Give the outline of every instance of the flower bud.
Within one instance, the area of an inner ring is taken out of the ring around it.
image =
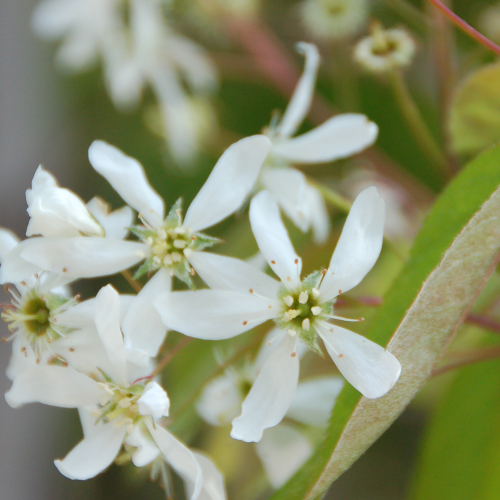
[[[139,412],[142,415],[150,415],[154,418],[158,418],[169,415],[170,401],[167,394],[161,386],[155,382],[150,382],[146,386],[142,395],[138,400]]]

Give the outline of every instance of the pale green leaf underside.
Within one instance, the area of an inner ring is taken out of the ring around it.
[[[379,400],[368,400],[347,384],[335,406],[324,443],[314,456],[286,485],[273,496],[273,500],[315,499],[320,497],[334,480],[344,472],[394,421],[426,381],[443,349],[449,341],[497,263],[500,247],[500,190],[496,190],[500,182],[500,147],[483,154],[469,165],[449,186],[435,204],[414,244],[409,261],[385,298],[383,304],[373,322],[369,337],[387,347],[399,360],[402,366],[402,374],[400,380],[389,394]]]

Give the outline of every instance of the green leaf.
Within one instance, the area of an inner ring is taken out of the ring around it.
[[[500,361],[495,360],[474,365],[461,370],[446,396],[441,402],[429,426],[422,453],[417,475],[410,498],[414,500],[448,500],[471,499],[491,500],[499,498],[500,484],[500,435],[498,431],[500,424]]]
[[[449,123],[453,149],[460,154],[473,154],[500,141],[500,64],[496,63],[481,68],[466,79],[458,89],[452,101]]]
[[[433,207],[412,249],[408,262],[386,297],[373,322],[369,338],[387,347],[399,360],[402,366],[401,379],[385,397],[375,400],[366,399],[347,384],[338,398],[323,445],[296,475],[272,497],[273,500],[316,499],[389,427],[423,385],[429,376],[441,353],[461,323],[487,279],[497,265],[500,251],[500,190],[496,189],[500,183],[500,147],[483,154],[465,168],[448,187]]]

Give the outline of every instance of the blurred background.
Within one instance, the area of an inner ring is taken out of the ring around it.
[[[323,25],[306,2],[242,0],[185,0],[165,3],[171,29],[203,46],[218,75],[213,86],[197,94],[183,82],[182,87],[192,100],[187,116],[197,123],[193,138],[197,153],[191,156],[175,150],[161,123],[174,115],[162,114],[159,95],[153,85],[144,85],[143,97],[134,106],[111,100],[101,60],[80,69],[69,69],[55,59],[60,43],[35,36],[31,23],[37,0],[1,0],[0,7],[0,224],[24,238],[27,224],[25,192],[39,163],[87,202],[97,193],[117,208],[124,203],[91,168],[86,153],[93,139],[104,139],[143,163],[153,187],[172,205],[180,195],[188,207],[223,150],[238,139],[259,132],[270,123],[274,110],[284,111],[302,70],[303,59],[293,48],[298,40],[317,43],[322,58],[315,101],[300,131],[307,131],[338,112],[362,112],[381,128],[376,146],[350,159],[303,169],[310,177],[352,200],[365,187],[376,183],[392,214],[386,233],[393,245],[385,247],[382,257],[368,279],[353,292],[355,297],[382,297],[394,279],[429,206],[445,184],[445,176],[432,165],[412,131],[384,74],[372,74],[353,60],[353,45],[370,32],[370,22],[376,19],[388,28],[403,27],[415,43],[415,55],[404,69],[403,78],[428,127],[455,170],[472,154],[450,131],[449,106],[459,84],[483,66],[494,62],[494,57],[463,34],[454,32],[425,2],[398,0],[374,0],[347,3],[360,17],[345,34],[340,24]],[[112,466],[108,472],[86,482],[72,482],[59,474],[51,461],[64,456],[82,436],[76,412],[33,404],[14,411],[0,399],[0,498],[9,500],[166,498],[164,492],[133,467]],[[448,402],[467,380],[467,368],[434,378],[396,422],[331,488],[326,498],[353,500],[378,500],[429,499],[437,480],[428,473],[431,461],[419,459],[437,427],[453,420],[456,407],[468,401]],[[203,422],[188,403],[208,373],[216,369],[212,345],[198,341],[186,348],[165,371],[164,380],[178,418],[172,425],[177,434],[210,454],[226,474],[229,499],[268,498],[272,490],[252,446],[229,439],[229,427],[215,428]],[[332,205],[328,206],[334,229],[325,245],[313,246],[311,238],[287,223],[298,253],[304,257],[305,274],[327,264],[346,216]],[[210,232],[226,241],[217,252],[248,258],[258,249],[249,232],[248,215],[243,211]],[[453,9],[470,23],[499,36],[500,20],[495,24],[493,11],[483,14],[494,2],[454,0]],[[476,327],[466,326],[458,333],[456,349],[491,341],[491,335]],[[300,375],[334,373],[334,365],[308,353]],[[495,298],[500,286],[495,277],[475,307],[499,315]],[[355,331],[368,334],[373,308],[346,305],[342,314],[367,318]],[[91,297],[107,280],[96,280],[75,287],[86,298]],[[0,348],[1,367],[6,369],[12,347],[7,343]],[[462,460],[474,462],[482,450],[472,447],[463,451]],[[121,292],[130,292],[124,279],[114,278],[113,283]],[[440,498],[477,498],[464,491]],[[465,420],[456,428],[466,433],[473,420]],[[492,361],[482,370],[498,372],[498,362]],[[2,376],[1,389],[6,393],[11,381]],[[170,334],[166,349],[181,337]],[[248,345],[250,334],[244,334],[237,342]],[[321,447],[321,431],[313,439]],[[336,8],[343,2],[322,2]],[[2,321],[2,337],[9,334]],[[2,290],[2,303],[10,300]],[[218,349],[230,349],[222,342]]]

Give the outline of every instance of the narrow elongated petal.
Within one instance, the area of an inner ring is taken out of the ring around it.
[[[195,292],[188,291],[162,294],[154,301],[154,305],[160,313],[162,320],[167,327],[195,338],[210,340],[217,340],[231,338],[279,315],[276,306],[247,292],[246,295],[231,291],[207,290],[200,290]]]
[[[256,445],[256,451],[263,464],[268,477],[272,486],[276,489],[282,486],[301,466],[312,454],[313,448],[308,439],[302,434],[289,425],[283,424],[266,430],[261,440]]]
[[[132,456],[132,461],[136,467],[142,467],[147,465],[153,461],[159,454],[160,450],[146,433],[142,431],[136,426],[132,434],[125,439],[125,442],[136,449]]]
[[[5,394],[6,401],[11,407],[16,408],[26,403],[37,402],[53,406],[71,408],[96,404],[101,400],[103,393],[95,381],[85,375],[70,368],[54,366],[37,366],[29,370],[23,372],[15,379],[10,391]]]
[[[261,191],[252,200],[250,207],[250,219],[252,230],[260,250],[265,257],[271,268],[278,276],[286,287],[290,289],[297,287],[300,283],[300,277],[302,262],[295,252],[286,229],[281,219],[277,202],[268,191]]]
[[[121,208],[111,212],[108,204],[98,197],[95,197],[86,204],[87,208],[97,220],[105,230],[105,234],[106,238],[123,239],[128,235],[128,229],[133,225],[135,215],[133,210],[128,206],[124,206]]]
[[[320,57],[316,46],[312,44],[302,42],[297,44],[297,48],[299,52],[304,54],[306,59],[304,71],[297,85],[287,108],[282,119],[279,129],[280,136],[286,138],[291,136],[295,133],[307,114],[312,101],[320,59]]]
[[[137,242],[123,241],[105,238],[80,237],[53,240],[40,237],[38,242],[21,251],[21,257],[39,268],[76,278],[86,278],[111,275],[133,266],[142,260],[149,252],[148,246]]]
[[[162,268],[155,275],[140,292],[132,303],[125,317],[122,327],[126,348],[132,350],[139,350],[144,351],[151,357],[155,357],[165,338],[167,328],[163,323],[158,312],[153,306],[153,302],[156,297],[161,294],[170,291],[172,278],[166,269]]]
[[[22,252],[26,250],[30,247],[38,244],[43,239],[39,238],[32,238],[20,242],[4,255],[2,255],[2,260],[0,270],[0,284],[11,283],[18,283],[22,281],[25,281],[32,277],[35,273],[40,272],[41,268],[21,257]]]
[[[94,315],[96,328],[102,343],[114,370],[117,380],[120,385],[127,385],[126,368],[126,355],[124,343],[119,321],[120,313],[120,302],[118,293],[111,285],[107,285],[100,290],[96,297],[94,305]]]
[[[54,463],[61,474],[70,479],[77,480],[83,480],[90,479],[106,469],[114,461],[120,450],[126,434],[126,426],[115,428],[112,421],[99,428],[88,437],[84,438],[63,460],[56,460]]]
[[[289,335],[285,335],[263,366],[253,386],[242,405],[242,414],[234,420],[231,434],[233,438],[248,442],[256,442],[260,441],[263,431],[278,424],[284,417],[293,399],[297,387],[299,371],[299,361],[298,356],[292,356],[295,348],[295,339]]]
[[[223,256],[206,252],[194,252],[190,257],[190,262],[198,274],[211,289],[220,290],[231,290],[245,294],[252,290],[257,294],[275,302],[281,284],[249,264],[238,259]]]
[[[96,424],[96,417],[92,415],[92,410],[95,410],[96,406],[90,406],[88,407],[82,407],[78,408],[78,412],[83,433],[84,438],[89,437],[97,431],[103,424],[102,420]]]
[[[198,498],[198,500],[226,500],[226,495],[223,476],[210,459],[201,453],[193,451],[191,451],[201,469],[203,476],[203,480],[202,489]],[[191,481],[185,481],[185,485],[187,496],[192,498],[196,484]]]
[[[17,246],[19,242],[19,238],[11,231],[0,227],[0,264],[3,262],[6,256],[13,248]]]
[[[200,231],[217,223],[224,219],[241,207],[256,182],[262,164],[271,148],[271,143],[267,137],[260,135],[256,135],[241,140],[229,147],[220,158],[206,182],[191,204],[186,214],[184,225],[194,231]]]
[[[158,447],[170,465],[184,481],[193,483],[194,487],[191,494],[191,500],[197,500],[202,489],[203,479],[203,474],[200,466],[191,451],[160,425],[153,426],[149,420],[146,420],[146,425]]]
[[[375,123],[369,121],[365,115],[357,114],[343,114],[331,118],[311,131],[292,139],[276,143],[273,147],[272,154],[289,162],[310,164],[330,162],[342,158],[348,157],[361,151],[374,143],[378,134],[378,128]]]
[[[346,221],[339,240],[331,259],[328,270],[322,282],[320,289],[322,302],[329,301],[338,295],[355,287],[371,269],[377,260],[381,250],[383,241],[383,231],[385,215],[385,203],[380,197],[375,187],[370,187],[360,193],[354,202]]]
[[[310,224],[312,228],[314,242],[318,245],[324,244],[327,240],[330,232],[331,222],[325,202],[321,194],[317,188],[308,184],[306,187],[306,197],[310,219]]]
[[[297,388],[294,399],[287,413],[287,417],[307,425],[316,426],[326,426],[337,397],[341,390],[344,384],[344,380],[340,377],[336,376],[329,376],[300,382]]]
[[[306,196],[306,180],[303,173],[293,168],[267,168],[262,174],[260,180],[264,186],[276,199],[282,209],[295,225],[304,232],[308,231],[310,223],[310,214]]]
[[[94,169],[106,179],[122,198],[129,205],[140,213],[143,213],[146,220],[151,221],[155,225],[165,217],[165,209],[163,200],[150,185],[147,179],[142,165],[135,159],[126,155],[117,148],[102,141],[94,141],[89,149],[89,159]],[[157,215],[153,217],[152,211]]]
[[[350,384],[367,398],[374,399],[384,396],[396,383],[401,373],[401,367],[398,361],[389,351],[360,335],[335,325],[325,323],[320,326],[318,331],[324,342],[329,354],[339,370]]]

